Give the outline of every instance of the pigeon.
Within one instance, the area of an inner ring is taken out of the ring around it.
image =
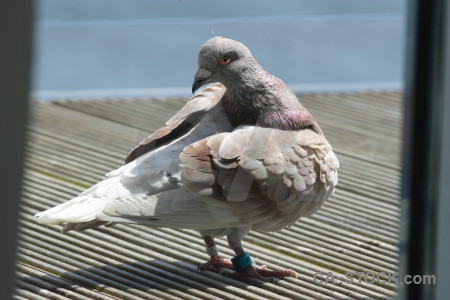
[[[307,217],[315,213],[334,192],[338,179],[337,173],[339,162],[317,122],[283,81],[265,71],[256,61],[247,47],[239,42],[221,37],[213,37],[202,46],[198,58],[198,68],[192,88],[194,94],[184,106],[160,128],[141,142],[126,158],[124,165],[106,175],[105,179],[80,194],[75,198],[35,215],[37,222],[45,224],[65,224],[63,231],[82,230],[108,224],[123,223],[139,224],[148,226],[189,229],[198,231],[203,239],[210,259],[198,268],[205,270],[219,267],[225,276],[235,278],[243,275],[271,282],[276,278],[298,277],[294,270],[268,270],[266,266],[256,267],[250,255],[243,249],[242,239],[251,230],[272,232],[290,227],[302,217]],[[225,237],[236,256],[230,259],[221,258],[214,238]]]

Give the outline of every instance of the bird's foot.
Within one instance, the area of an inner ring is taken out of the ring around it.
[[[220,272],[221,274],[231,278],[236,278],[242,276],[253,277],[261,280],[267,282],[276,283],[277,279],[281,279],[285,277],[292,277],[297,278],[298,274],[292,270],[286,270],[276,271],[268,270],[266,266],[264,265],[258,268],[253,266],[253,262],[251,258],[247,252],[242,255],[234,257],[231,261],[233,265],[236,272],[231,272],[227,270],[223,270]]]
[[[230,278],[236,278],[244,276],[258,279],[267,282],[271,283],[275,283],[282,279],[286,277],[291,277],[298,278],[298,274],[292,270],[286,270],[276,271],[268,270],[266,266],[264,265],[260,267],[256,267],[252,265],[248,267],[243,271],[239,272],[232,272],[227,270],[223,270],[219,273]]]
[[[198,266],[198,269],[203,271],[208,269],[211,267],[223,267],[229,269],[234,269],[233,263],[232,263],[230,259],[224,259],[222,258],[218,255],[214,255],[212,256],[211,256],[209,261]]]

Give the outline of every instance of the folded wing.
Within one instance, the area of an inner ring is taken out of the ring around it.
[[[323,135],[309,129],[296,132],[250,126],[242,126],[229,133],[221,133],[197,142],[185,148],[180,156],[185,168],[182,174],[183,184],[190,192],[214,199],[221,199],[232,214],[238,217],[237,224],[255,229],[271,231],[281,229],[292,224],[301,217],[312,215],[334,191],[337,180],[337,171],[339,164],[328,142]]]
[[[178,189],[182,186],[181,181],[181,172],[179,155],[186,146],[218,132],[231,131],[232,128],[221,108],[218,104],[226,89],[222,84],[212,84],[192,97],[188,103],[161,128],[142,142],[127,158],[127,164],[108,174],[106,179],[100,182],[73,199],[36,215],[37,221],[41,223],[51,224],[68,223],[83,223],[90,222],[94,225],[98,225],[98,221],[108,221],[118,217],[129,222],[140,222],[152,215],[158,203],[163,202],[157,199],[169,197],[164,192]],[[88,228],[85,223],[77,225],[68,225],[68,229]],[[170,207],[168,203],[160,207]]]

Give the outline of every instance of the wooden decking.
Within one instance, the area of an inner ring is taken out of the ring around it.
[[[202,241],[195,231],[123,225],[65,234],[59,233],[60,227],[48,227],[37,224],[32,220],[35,213],[71,198],[80,192],[103,178],[105,173],[120,166],[129,150],[140,140],[162,124],[184,103],[186,99],[111,99],[88,101],[71,100],[52,102],[37,102],[32,105],[32,118],[29,125],[29,139],[20,218],[20,238],[18,251],[16,299],[342,299],[391,298],[396,296],[396,285],[388,283],[385,275],[397,273],[399,224],[399,170],[401,125],[401,95],[396,92],[367,92],[363,93],[315,94],[301,96],[302,102],[316,118],[336,152],[341,163],[338,188],[334,196],[313,217],[302,219],[289,230],[273,233],[251,232],[245,240],[244,245],[258,265],[266,264],[270,269],[291,268],[299,273],[299,279],[288,278],[275,284],[263,283],[251,279],[233,280],[212,272],[197,271],[197,265],[207,259]],[[352,284],[342,278],[348,272],[367,272],[367,283],[355,276]],[[226,256],[233,256],[225,241],[219,239],[220,251]],[[334,275],[328,283],[323,281],[327,277],[317,272]],[[379,275],[383,282],[374,281],[371,274]]]

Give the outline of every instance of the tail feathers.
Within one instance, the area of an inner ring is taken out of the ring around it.
[[[96,215],[103,210],[108,201],[106,198],[93,198],[92,195],[87,195],[78,197],[42,212],[35,215],[36,221],[42,224],[56,225],[64,222],[71,223],[82,223],[94,220]]]

